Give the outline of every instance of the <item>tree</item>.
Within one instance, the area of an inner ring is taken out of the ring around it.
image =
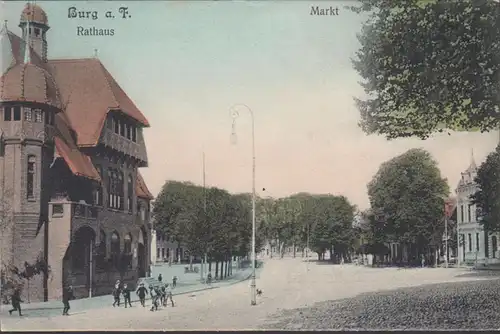
[[[189,221],[198,226],[201,222],[197,221],[203,201],[203,188],[195,185],[189,182],[167,181],[158,195],[154,205],[153,212],[156,222],[156,228],[163,234],[173,237],[179,244],[188,243],[193,247],[198,240],[194,233],[197,228],[186,223]]]
[[[498,93],[500,70],[500,4],[492,0],[459,1],[451,0],[411,0],[407,1],[361,0],[362,5],[350,9],[369,16],[358,38],[362,46],[353,61],[354,67],[364,80],[363,86],[368,98],[355,100],[361,115],[360,125],[365,132],[385,135],[388,139],[415,136],[425,139],[432,133],[446,129],[471,131],[476,130],[487,131],[498,128],[500,124],[499,109],[500,97]]]
[[[444,210],[444,198],[448,196],[449,190],[446,179],[442,178],[436,162],[427,151],[420,149],[412,149],[403,154],[383,163],[376,174],[368,185],[368,193],[373,214],[375,219],[373,223],[377,225],[375,234],[384,235],[386,239],[379,239],[379,241],[389,240],[408,245],[415,248],[412,252],[414,257],[421,254],[425,254],[430,244],[430,239],[438,233],[437,231],[442,229]]]
[[[485,230],[491,232],[500,232],[500,180],[499,176],[500,166],[500,144],[494,152],[490,153],[485,161],[479,167],[475,181],[479,186],[479,190],[471,196],[472,201],[477,207],[480,214],[478,217],[480,224],[482,224]]]

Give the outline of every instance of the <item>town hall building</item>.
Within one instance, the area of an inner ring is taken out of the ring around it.
[[[72,285],[77,298],[109,294],[116,280],[132,283],[149,274],[151,233],[150,218],[150,202],[153,198],[138,169],[148,166],[143,129],[150,126],[147,119],[97,58],[85,59],[48,59],[48,17],[39,5],[27,4],[22,12],[19,25],[21,37],[9,30],[6,23],[0,33],[0,40],[2,52],[0,90],[0,208],[2,269],[14,266],[22,270],[25,262],[34,263],[38,258],[44,260],[50,268],[49,273],[36,276],[23,288],[22,300],[47,301],[61,298],[63,286]]]

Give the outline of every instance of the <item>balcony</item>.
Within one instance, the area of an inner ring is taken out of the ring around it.
[[[139,139],[138,142],[134,142],[126,138],[125,138],[111,130],[107,128],[103,130],[101,138],[101,142],[105,145],[113,149],[135,158],[147,164],[147,156],[146,151],[144,145],[139,144]]]
[[[80,226],[92,224],[93,222],[97,222],[99,215],[99,208],[94,206],[83,203],[69,202],[61,202],[49,202],[49,210],[50,220],[57,224],[70,224],[71,229],[78,229]]]

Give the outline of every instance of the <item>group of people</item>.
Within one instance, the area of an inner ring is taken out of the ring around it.
[[[173,279],[172,287],[168,283],[163,284],[161,273],[158,278],[159,285],[149,285],[149,290],[144,286],[144,282],[140,284],[136,291],[137,296],[139,297],[140,303],[145,308],[145,300],[148,293],[151,297],[152,302],[151,311],[156,311],[161,304],[165,308],[169,300],[174,308],[174,304],[172,292],[172,288],[176,286],[177,277],[175,275]],[[125,307],[130,306],[131,308],[130,291],[125,283],[122,288],[120,280],[117,280],[112,294],[114,298],[113,307],[120,306],[121,301],[120,296],[123,295],[124,299]]]
[[[167,283],[163,284],[162,281],[162,277],[161,273],[158,277],[159,285],[154,286],[150,284],[149,289],[145,288],[143,283],[137,288],[136,293],[140,300],[141,305],[145,308],[145,300],[148,293],[151,297],[152,303],[151,311],[158,310],[159,305],[166,307],[169,299],[173,308],[174,307],[174,303],[172,295],[172,288],[176,288],[177,278],[175,275],[172,280],[172,285]],[[122,285],[120,280],[117,280],[114,287],[112,294],[114,298],[113,307],[120,306],[121,302],[121,296],[123,296],[125,307],[132,307],[131,302],[131,291],[126,283]],[[62,315],[69,315],[70,306],[69,301],[74,299],[73,289],[71,285],[63,286],[62,301],[64,306]],[[21,291],[19,287],[13,290],[11,297],[12,309],[8,311],[10,315],[17,310],[21,317],[22,316],[21,303],[23,302],[21,299]]]

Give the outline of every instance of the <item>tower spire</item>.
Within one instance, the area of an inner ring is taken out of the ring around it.
[[[30,11],[29,15],[26,15],[27,22],[26,29],[26,33],[25,48],[24,63],[28,65],[31,61],[30,56],[30,47],[31,49],[30,40],[30,26],[31,16],[33,16],[33,6],[31,2],[32,1],[28,2],[28,6],[30,7]]]
[[[475,161],[474,155],[474,151],[472,147],[471,149],[470,168],[473,169],[475,169],[477,167]]]

